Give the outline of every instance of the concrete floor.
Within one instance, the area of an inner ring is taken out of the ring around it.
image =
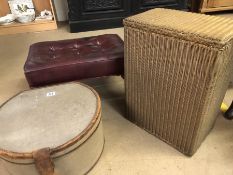
[[[178,175],[233,175],[233,122],[225,120],[220,113],[214,128],[195,155],[191,158],[185,156],[163,142],[128,121],[124,118],[125,114],[124,103],[124,83],[121,77],[108,77],[106,78],[92,79],[81,81],[97,89],[102,99],[103,111],[103,122],[106,142],[102,156],[94,168],[90,171],[89,175],[152,175],[156,174],[161,175],[173,174]],[[27,56],[29,45],[36,42],[50,40],[57,40],[82,37],[110,33],[115,33],[119,35],[123,38],[123,28],[112,29],[90,32],[76,33],[72,34],[68,32],[67,25],[62,25],[58,30],[34,33],[21,34],[5,36],[0,36],[0,104],[15,94],[25,89],[29,89],[23,73],[23,65]],[[229,87],[224,101],[229,104],[233,97],[233,88]],[[4,175],[1,171],[1,164],[0,167],[0,174]]]

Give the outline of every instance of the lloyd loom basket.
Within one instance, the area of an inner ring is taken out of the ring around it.
[[[92,168],[99,158],[103,150],[104,140],[101,122],[101,106],[99,97],[94,90],[86,86],[76,83],[66,84],[31,90],[23,92],[6,102],[0,109],[0,166],[2,175],[79,175],[87,173]]]
[[[233,29],[233,21],[229,19],[180,11],[164,9],[154,9],[141,14],[130,17],[124,20],[125,32],[125,59],[126,101],[128,114],[127,118],[157,137],[171,145],[186,155],[193,155],[213,126],[222,101],[228,85],[229,76],[232,71],[233,53],[232,45]]]

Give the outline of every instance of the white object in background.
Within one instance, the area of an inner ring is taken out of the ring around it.
[[[0,17],[0,25],[4,25],[11,24],[16,18],[16,16],[12,14],[7,14],[6,16]]]
[[[44,9],[46,10],[40,12],[40,16],[36,17],[35,21],[36,19],[36,21],[39,20],[52,20],[53,18],[52,12],[48,10]]]
[[[28,9],[27,12],[24,12],[17,15],[17,18],[16,18],[18,22],[22,23],[26,23],[31,22],[35,20],[35,14],[34,10]]]
[[[46,10],[42,11],[40,15],[42,16],[46,16],[44,17],[48,16],[52,16],[52,15],[51,11],[44,9]]]
[[[8,3],[12,14],[19,14],[23,12],[25,12],[29,9],[33,9],[34,11],[34,7],[33,2],[32,0],[8,0]]]

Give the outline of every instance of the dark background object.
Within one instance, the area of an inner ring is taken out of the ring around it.
[[[201,1],[202,0],[188,0],[188,6],[190,10],[190,11],[194,12],[198,12],[200,7]]]
[[[67,0],[69,9],[69,15],[70,32],[77,32],[84,31],[101,29],[118,27],[122,26],[122,21],[125,17],[145,11],[153,8],[160,7],[176,9],[180,9],[187,10],[187,0]]]
[[[224,117],[229,120],[233,120],[233,100],[230,106],[226,112],[224,113]]]

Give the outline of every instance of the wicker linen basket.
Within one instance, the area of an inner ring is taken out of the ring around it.
[[[125,73],[128,119],[135,123],[139,126],[168,143],[186,155],[193,155],[213,126],[222,100],[227,89],[230,74],[232,70],[233,54],[232,44],[233,30],[233,21],[229,19],[180,11],[158,8],[147,12],[130,17],[124,20],[125,32]]]
[[[103,150],[104,140],[101,121],[101,106],[99,97],[94,90],[86,86],[76,83],[68,83],[70,84],[57,85],[23,92],[6,102],[0,109],[0,165],[1,171],[4,171],[3,175],[70,175],[85,174],[92,168],[99,158]]]

